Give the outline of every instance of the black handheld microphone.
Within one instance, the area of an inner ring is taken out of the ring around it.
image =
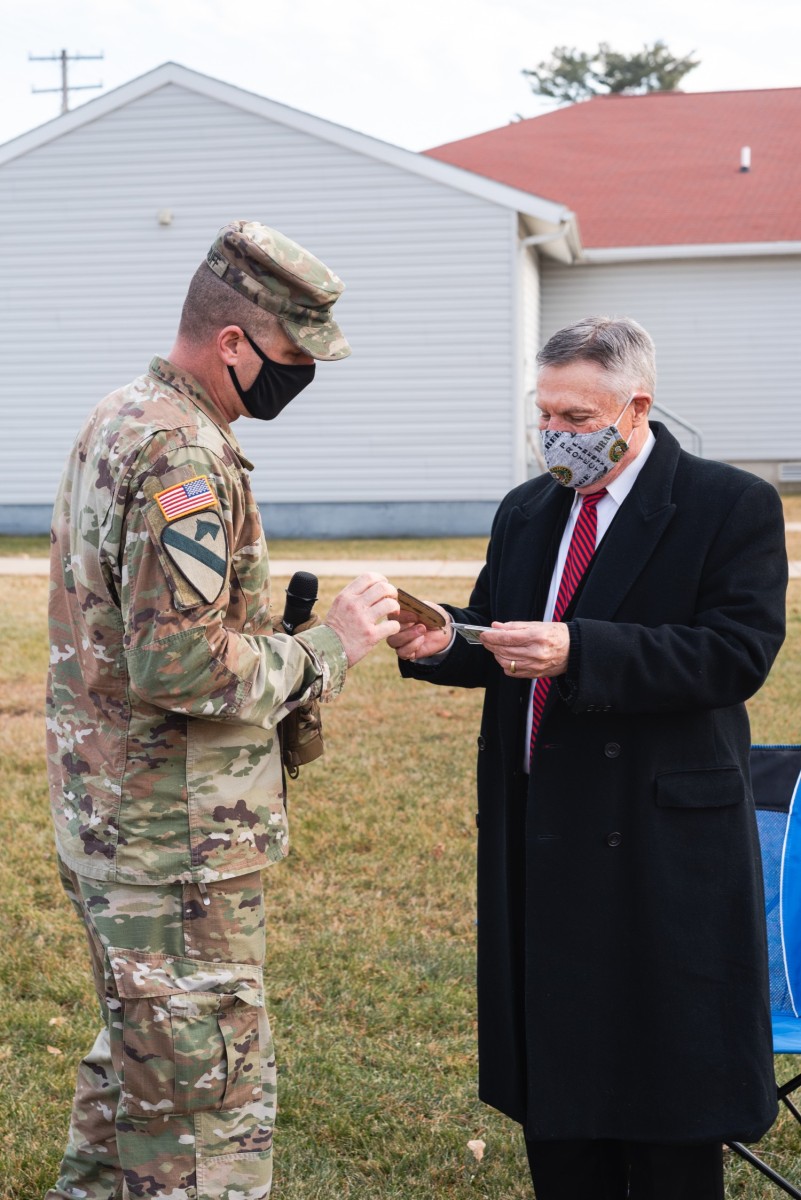
[[[293,574],[286,590],[286,600],[281,624],[287,634],[293,634],[297,627],[310,619],[318,594],[318,579],[316,575],[305,571],[298,571]]]

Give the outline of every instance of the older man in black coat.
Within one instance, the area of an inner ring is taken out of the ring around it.
[[[740,469],[687,455],[666,429],[648,421],[654,387],[653,342],[635,321],[591,318],[556,334],[539,354],[538,403],[547,473],[514,489],[499,505],[484,566],[466,609],[444,608],[446,630],[427,630],[408,613],[394,644],[404,674],[438,684],[486,688],[478,758],[478,973],[480,1096],[523,1125],[538,1200],[716,1200],[723,1195],[721,1142],[759,1140],[776,1116],[760,859],[748,767],[750,734],[744,702],[762,686],[783,640],[787,569],[781,503],[773,487]],[[453,631],[453,622],[492,627],[475,646]]]

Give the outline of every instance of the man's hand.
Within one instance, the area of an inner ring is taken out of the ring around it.
[[[377,644],[400,631],[400,624],[396,619],[384,619],[398,615],[397,589],[382,574],[366,573],[353,580],[336,596],[324,621],[338,636],[344,647],[349,667],[358,662]]]
[[[480,634],[482,645],[492,653],[507,675],[526,678],[553,677],[561,675],[566,672],[570,645],[569,630],[561,622],[515,622],[493,622],[491,631]]]
[[[446,618],[445,629],[428,630],[411,612],[401,609],[399,615],[400,631],[388,638],[388,644],[396,650],[399,658],[411,661],[420,658],[437,655],[449,647],[452,637],[452,627],[450,615],[441,606],[430,601],[425,601]]]

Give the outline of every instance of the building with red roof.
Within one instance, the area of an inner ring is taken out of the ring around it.
[[[324,259],[348,284],[336,311],[355,353],[319,373],[314,385],[274,423],[243,421],[236,431],[256,470],[253,484],[270,536],[439,535],[487,532],[502,495],[541,468],[535,401],[537,349],[555,329],[594,312],[633,316],[654,335],[658,358],[657,414],[695,451],[751,467],[774,481],[801,479],[801,204],[801,89],[712,94],[668,94],[596,98],[418,155],[171,63],[167,63],[0,146],[0,258],[6,271],[0,297],[0,420],[0,533],[46,531],[63,461],[87,413],[103,394],[145,370],[153,352],[168,353],[188,282],[221,224],[247,215],[280,229]],[[34,365],[19,350],[33,331],[42,350]],[[751,170],[740,172],[742,147],[751,147]]]
[[[569,206],[577,214],[583,248],[801,242],[801,88],[713,93],[658,92],[639,96],[605,95],[427,151],[431,157]],[[743,170],[743,149],[750,167]]]
[[[594,312],[632,315],[650,330],[656,341],[660,373],[657,401],[674,416],[676,432],[693,425],[699,433],[690,440],[706,454],[749,466],[778,483],[801,482],[801,156],[801,87],[769,90],[601,96],[427,151],[429,157],[564,205],[575,216],[565,227],[573,241],[524,236],[530,229],[522,218],[523,274],[537,274],[527,286],[537,303],[540,345],[558,327]]]

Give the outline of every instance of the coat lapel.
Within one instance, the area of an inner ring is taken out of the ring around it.
[[[574,606],[565,614],[565,618],[586,616],[601,620],[612,620],[620,605],[647,563],[677,508],[671,501],[673,480],[680,450],[679,444],[666,429],[656,423],[653,427],[657,440],[651,454],[599,547]]]
[[[510,513],[504,543],[508,550],[508,557],[501,565],[499,595],[502,599],[504,615],[497,618],[503,620],[528,620],[541,619],[557,551],[573,499],[573,492],[550,481],[540,493]]]

